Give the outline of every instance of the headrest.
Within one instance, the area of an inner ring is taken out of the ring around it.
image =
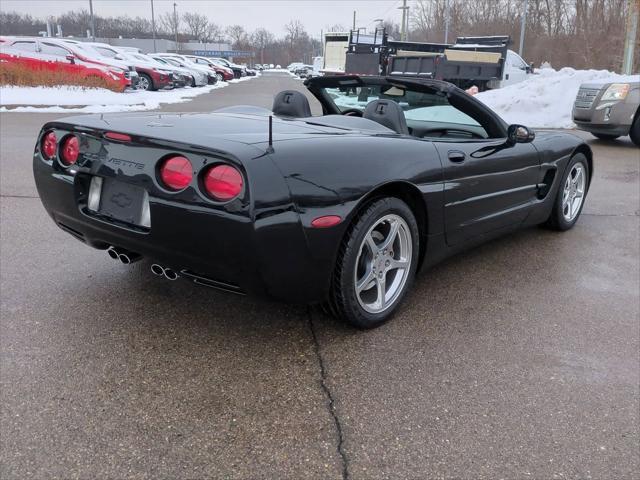
[[[307,97],[301,92],[293,90],[286,90],[277,94],[274,99],[272,110],[275,116],[295,117],[300,118],[311,117],[311,109]]]
[[[385,126],[400,134],[409,134],[409,132],[404,112],[400,106],[395,101],[386,99],[378,99],[368,103],[363,113],[363,117],[372,120]]]

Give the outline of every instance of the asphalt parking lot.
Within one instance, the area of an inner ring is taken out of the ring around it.
[[[34,139],[42,123],[62,115],[0,113],[1,264],[0,383],[0,477],[4,479],[47,478],[353,478],[636,478],[640,469],[640,264],[640,152],[627,138],[610,144],[587,137],[595,153],[595,175],[582,217],[574,229],[563,234],[534,227],[485,245],[421,273],[401,312],[389,324],[368,333],[352,330],[316,310],[197,289],[186,282],[166,282],[150,274],[147,261],[125,266],[73,239],[51,222],[38,199],[30,168]],[[163,111],[207,111],[233,103],[270,106],[274,93],[285,88],[303,89],[302,83],[286,75],[266,75],[201,96],[189,103],[167,106]]]

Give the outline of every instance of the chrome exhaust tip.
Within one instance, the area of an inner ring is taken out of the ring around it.
[[[126,254],[120,254],[119,258],[122,263],[127,265],[132,263],[131,260],[131,258]]]
[[[163,276],[165,272],[165,270],[161,265],[157,264],[152,264],[150,268],[151,268],[151,272],[155,275],[159,276]]]
[[[178,275],[176,272],[169,268],[165,268],[164,270],[164,274],[165,278],[169,280],[174,281],[178,279]]]
[[[119,257],[119,254],[115,247],[112,246],[107,249],[108,256],[116,261]]]

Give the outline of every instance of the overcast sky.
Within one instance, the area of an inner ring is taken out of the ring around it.
[[[243,25],[248,32],[262,26],[280,37],[284,32],[283,25],[293,19],[298,19],[303,23],[309,34],[319,37],[321,30],[339,23],[350,29],[352,22],[353,9],[357,11],[357,18],[356,22],[358,27],[373,27],[375,18],[392,19],[400,23],[401,11],[396,8],[402,4],[402,0],[234,0],[154,0],[155,17],[165,12],[172,11],[174,1],[180,14],[189,11],[205,14],[216,23],[222,26],[237,24]],[[71,10],[89,9],[89,0],[0,0],[0,11],[15,11],[43,18],[50,15],[55,15]],[[94,13],[103,16],[117,16],[122,15],[146,17],[150,19],[150,0],[93,0]]]

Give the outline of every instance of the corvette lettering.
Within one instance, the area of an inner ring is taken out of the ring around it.
[[[119,166],[126,167],[134,168],[140,170],[144,169],[144,164],[127,160],[120,159],[116,158],[110,158],[106,161],[109,163],[112,163]]]

